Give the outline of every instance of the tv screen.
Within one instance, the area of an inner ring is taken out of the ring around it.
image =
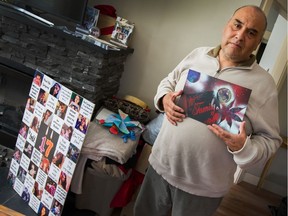
[[[14,0],[14,4],[27,10],[33,13],[36,10],[41,13],[38,16],[45,15],[46,12],[50,14],[78,24],[82,24],[83,22],[84,17],[87,3],[88,0]]]

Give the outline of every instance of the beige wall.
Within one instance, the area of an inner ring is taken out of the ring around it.
[[[247,4],[253,4],[260,5],[261,0],[216,0],[147,0],[143,1],[137,0],[90,0],[89,4],[93,6],[102,4],[113,5],[117,11],[117,15],[129,19],[135,23],[135,30],[132,36],[131,47],[134,48],[134,52],[128,59],[125,66],[125,70],[122,78],[119,93],[119,97],[127,94],[135,96],[143,100],[154,110],[153,99],[159,82],[193,49],[199,46],[214,46],[219,44],[223,27],[226,22],[232,14],[235,8]]]
[[[102,4],[113,5],[117,11],[117,15],[129,19],[135,23],[135,30],[132,36],[131,47],[134,48],[134,53],[128,57],[125,67],[118,96],[121,97],[127,94],[135,96],[145,101],[152,110],[152,114],[154,114],[153,98],[155,94],[159,82],[193,49],[200,46],[214,46],[219,44],[223,27],[237,7],[248,4],[260,5],[261,0],[180,0],[147,0],[143,1],[137,0],[90,0],[89,4],[93,6]],[[287,172],[274,175],[275,166],[283,168],[283,160],[287,160],[285,154],[275,158],[277,159],[271,168],[272,175],[270,179],[276,184],[283,183],[283,179],[287,179]],[[261,168],[252,173],[258,179],[262,169]],[[284,120],[284,124],[284,125],[288,123]],[[284,153],[279,151],[280,154]]]

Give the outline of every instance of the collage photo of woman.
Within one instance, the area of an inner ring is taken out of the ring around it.
[[[8,175],[9,181],[14,189],[22,198],[38,215],[57,216],[61,214],[76,165],[92,115],[95,105],[91,102],[57,82],[40,71],[36,70],[27,100],[25,110],[16,143],[15,151],[13,155]]]

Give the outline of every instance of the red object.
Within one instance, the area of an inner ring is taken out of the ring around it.
[[[107,35],[112,34],[113,30],[114,30],[114,26],[111,26],[107,27],[101,28],[101,35]]]
[[[132,169],[132,171],[129,177],[125,180],[120,188],[116,194],[115,194],[113,199],[110,204],[110,208],[116,208],[125,207],[131,200],[134,194],[138,188],[142,183],[144,179],[145,175],[139,172],[134,169]],[[140,138],[137,149],[136,154],[137,161],[141,153],[145,143],[143,139]],[[118,168],[122,170],[125,174],[127,174],[129,170],[124,167],[126,166],[122,165],[118,165]]]
[[[100,14],[108,16],[116,19],[117,17],[116,10],[113,6],[109,5],[97,5],[93,7],[97,9],[100,11]],[[112,34],[112,33],[114,29],[114,24],[110,26],[102,27],[100,29],[101,35],[108,35]]]
[[[109,5],[97,5],[93,7],[97,9],[100,11],[100,14],[107,15],[112,17],[117,18],[116,10],[113,6]]]
[[[119,133],[118,128],[114,125],[112,126],[111,126],[110,130],[109,128],[110,133],[117,135]]]
[[[133,195],[138,187],[138,186],[142,184],[144,178],[144,174],[141,173],[133,169],[131,174],[127,180],[125,181],[124,182],[119,190],[114,197],[110,204],[110,208],[118,208],[126,206],[131,200]]]
[[[99,120],[100,125],[101,124],[104,124],[106,122],[104,121],[106,120],[103,119]]]

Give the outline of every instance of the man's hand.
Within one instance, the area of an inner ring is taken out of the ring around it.
[[[245,129],[245,122],[241,122],[239,130],[239,134],[233,134],[226,131],[216,124],[208,125],[208,128],[217,136],[224,141],[231,151],[237,151],[241,149],[244,146],[247,136]]]
[[[163,107],[167,117],[168,121],[172,123],[173,125],[177,125],[177,122],[182,122],[185,117],[184,110],[180,107],[175,104],[175,99],[183,93],[183,90],[181,90],[177,92],[173,92],[167,93],[164,97],[163,95],[162,101]]]

